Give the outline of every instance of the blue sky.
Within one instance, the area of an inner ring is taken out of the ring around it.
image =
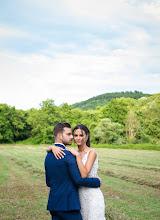
[[[127,91],[132,91],[136,90],[152,94],[160,92],[160,0],[154,0],[63,0],[0,0],[0,78],[0,103],[5,103],[20,109],[38,108],[40,103],[47,99],[51,99],[55,100],[55,104],[59,105],[65,102],[69,104],[85,100],[97,95],[110,92]]]

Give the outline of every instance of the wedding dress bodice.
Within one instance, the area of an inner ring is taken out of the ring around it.
[[[95,160],[91,170],[89,174],[88,173],[88,177],[96,177],[98,169],[98,155]],[[82,159],[82,160],[84,167],[86,163],[88,158],[89,152],[91,151],[90,149]]]

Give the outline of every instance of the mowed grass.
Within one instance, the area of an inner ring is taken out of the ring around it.
[[[102,179],[102,185],[101,189],[105,197],[106,213],[106,219],[123,219],[145,219],[160,219],[160,151],[125,150],[123,149],[101,149],[97,148],[96,150],[98,154],[99,162],[99,175]],[[44,161],[46,154],[45,147],[41,146],[7,145],[0,145],[0,197],[1,201],[0,206],[0,219],[4,220],[21,219],[44,220],[51,219],[48,211],[46,211],[49,189],[45,183]]]

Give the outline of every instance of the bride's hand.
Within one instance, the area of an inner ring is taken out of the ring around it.
[[[49,151],[47,150],[47,152],[51,151],[52,151],[56,159],[60,159],[65,157],[63,156],[67,154],[64,153],[64,149],[60,147],[58,147],[54,145],[53,146],[49,146],[47,149],[49,149]]]
[[[100,177],[97,175],[96,176],[100,181],[100,187],[102,185],[102,181]]]
[[[78,156],[79,154],[79,152],[74,148],[68,148],[67,146],[66,150],[70,151],[74,156]]]

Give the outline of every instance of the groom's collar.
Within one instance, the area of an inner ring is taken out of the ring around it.
[[[55,146],[58,146],[63,148],[66,149],[66,146],[64,144],[60,143],[54,143]]]

